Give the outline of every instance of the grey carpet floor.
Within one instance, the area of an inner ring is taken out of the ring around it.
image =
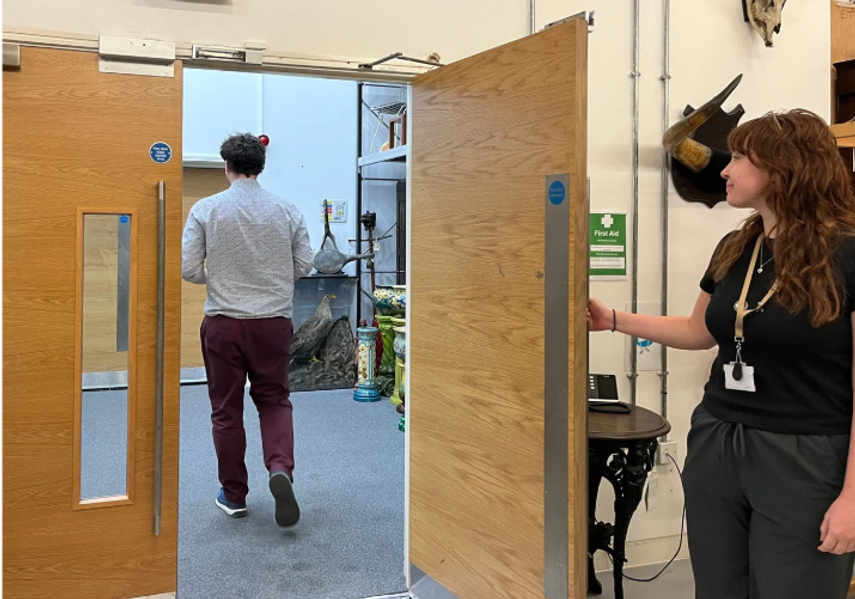
[[[127,491],[126,477],[127,467],[127,391],[113,391],[85,392],[82,395],[81,442],[81,494],[83,498],[92,498],[124,495]]]
[[[657,580],[649,582],[638,582],[625,579],[623,583],[625,596],[630,599],[695,599],[695,587],[691,565],[688,559],[675,561]],[[661,571],[664,564],[657,565],[629,568],[624,571],[626,575],[638,579],[648,579],[654,577]],[[598,573],[597,577],[603,587],[603,599],[614,598],[614,587],[612,571]]]
[[[388,401],[366,404],[352,401],[352,391],[325,391],[293,394],[295,430],[295,489],[302,514],[300,523],[291,531],[276,527],[263,459],[257,413],[249,396],[245,397],[246,459],[249,476],[248,517],[230,520],[213,502],[219,488],[210,422],[210,406],[205,385],[181,388],[178,599],[352,599],[405,592],[403,540],[404,532],[404,435],[397,428],[399,416]],[[84,392],[83,410],[82,487],[84,498],[124,493],[127,422],[126,392],[122,391]]]
[[[267,472],[263,463],[257,413],[248,395],[244,403],[250,493],[247,498],[248,516],[242,519],[228,519],[213,503],[217,491],[216,460],[211,438],[210,407],[205,386],[195,386],[182,389],[180,478],[178,599],[353,599],[406,591],[403,554],[404,520],[404,435],[397,429],[398,415],[387,401],[365,404],[352,401],[352,391],[329,391],[294,394],[295,448],[295,489],[302,514],[300,523],[292,530],[280,530],[273,521],[273,502],[267,487]]]
[[[655,580],[648,582],[639,582],[625,579],[623,583],[625,596],[629,599],[692,599],[696,596],[692,570],[689,560],[678,560],[672,564]],[[420,572],[414,576],[412,592],[416,599],[458,599],[432,578]],[[625,570],[626,575],[640,580],[653,578],[661,571],[665,564],[659,564],[650,566],[631,568]],[[588,597],[600,597],[604,599],[611,599],[615,597],[612,571],[598,572],[597,577],[603,588],[602,595],[591,595]]]

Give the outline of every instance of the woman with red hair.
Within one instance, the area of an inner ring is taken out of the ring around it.
[[[591,331],[610,330],[652,340],[673,348],[695,350],[719,347],[702,400],[692,415],[684,477],[690,553],[699,599],[845,599],[855,559],[855,444],[850,444],[853,426],[853,323],[855,319],[855,201],[848,174],[827,124],[819,116],[801,109],[783,113],[771,113],[740,125],[728,138],[732,159],[720,175],[727,181],[727,204],[754,211],[739,229],[722,238],[713,255],[691,317],[649,316],[615,311],[591,298],[588,316]]]

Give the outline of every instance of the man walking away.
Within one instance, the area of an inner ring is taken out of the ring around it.
[[[301,515],[293,490],[294,446],[292,407],[289,397],[288,371],[293,327],[291,319],[294,282],[311,271],[313,255],[304,217],[294,205],[264,190],[256,179],[265,167],[266,149],[259,139],[247,133],[229,137],[220,148],[230,189],[199,201],[191,210],[183,235],[182,277],[192,283],[207,284],[207,298],[201,330],[201,343],[212,410],[213,435],[221,486],[215,503],[230,517],[244,517],[247,513],[248,478],[245,463],[246,438],[243,422],[244,387],[248,376],[251,397],[259,413],[264,459],[270,476],[269,487],[275,501],[275,520],[280,527],[294,526]]]

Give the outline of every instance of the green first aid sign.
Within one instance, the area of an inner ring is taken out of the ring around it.
[[[618,213],[590,213],[590,277],[627,277],[627,253],[626,214]]]

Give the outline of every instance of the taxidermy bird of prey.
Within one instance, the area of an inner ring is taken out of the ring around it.
[[[334,323],[330,307],[330,300],[336,297],[332,295],[325,295],[321,300],[314,314],[301,326],[292,339],[291,356],[291,363],[297,364],[310,362],[313,358],[328,335]]]
[[[779,34],[781,27],[781,18],[782,10],[787,0],[743,0],[743,4],[746,20],[749,21],[752,27],[760,36],[764,41],[766,47],[773,47],[772,38],[774,34]]]

